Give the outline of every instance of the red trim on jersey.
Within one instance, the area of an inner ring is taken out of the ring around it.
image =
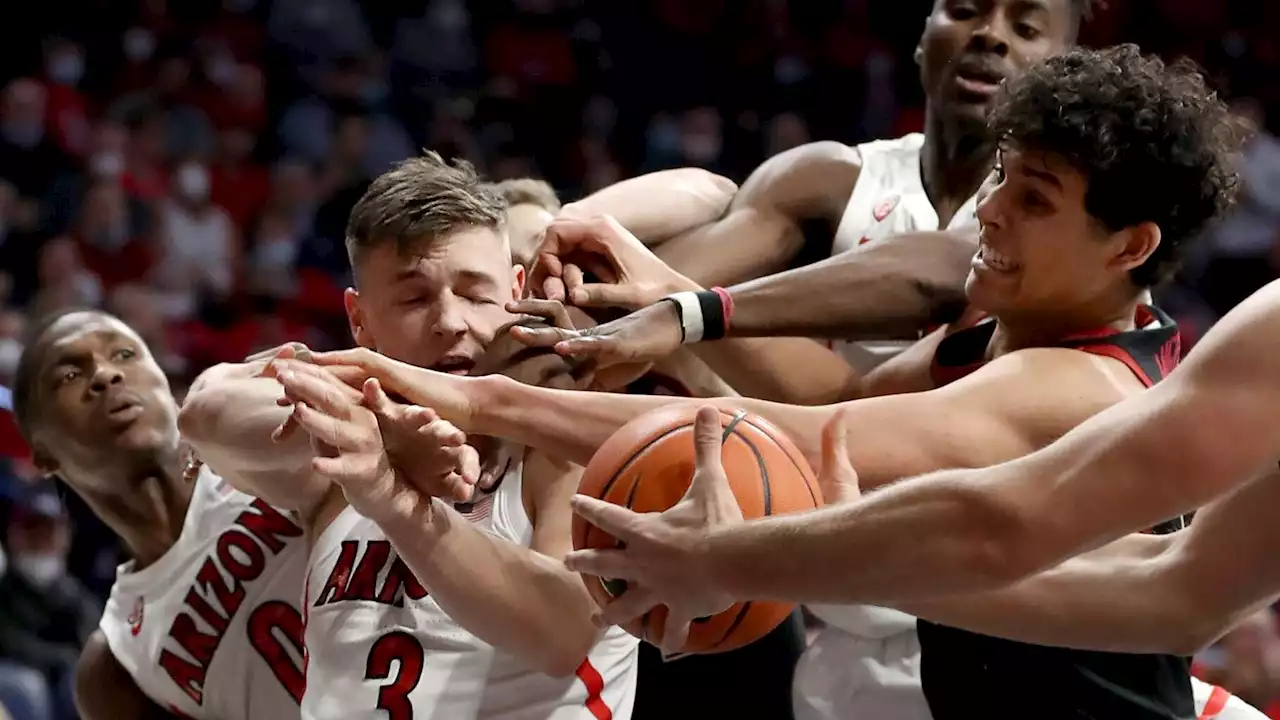
[[[576,675],[583,683],[587,691],[587,697],[584,704],[586,708],[596,720],[613,720],[612,712],[602,699],[602,695],[604,688],[604,679],[587,658],[579,666],[576,671]]]
[[[1091,344],[1074,346],[1073,349],[1096,355],[1106,356],[1120,361],[1126,365],[1142,383],[1146,387],[1151,387],[1155,382],[1141,367],[1132,354],[1118,345],[1110,344]]]
[[[1218,686],[1214,686],[1202,712],[1199,715],[1197,720],[1212,720],[1220,715],[1224,711],[1231,696],[1226,690]]]

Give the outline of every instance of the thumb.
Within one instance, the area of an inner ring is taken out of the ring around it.
[[[723,475],[723,468],[721,456],[722,450],[723,433],[720,410],[712,405],[699,408],[695,417],[694,434],[696,471],[694,478]]]
[[[392,402],[381,387],[380,382],[375,378],[367,378],[362,386],[363,404],[376,415],[386,420],[392,419]]]
[[[591,307],[595,308],[614,307],[633,309],[637,302],[632,288],[622,285],[603,283],[586,283],[571,289],[570,300],[571,304],[581,307]]]

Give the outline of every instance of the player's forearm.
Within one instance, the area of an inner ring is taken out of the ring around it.
[[[179,429],[202,460],[239,489],[262,497],[271,502],[280,495],[271,488],[240,487],[256,478],[277,477],[282,481],[299,476],[314,456],[305,433],[296,433],[282,442],[274,442],[271,434],[290,414],[292,408],[276,405],[283,393],[276,379],[234,372],[235,366],[229,371],[225,368],[210,369],[208,378],[202,376],[187,397],[178,416]]]
[[[1199,649],[1199,639],[1192,639],[1192,629],[1203,626],[1180,573],[1167,553],[1173,536],[1132,535],[1002,589],[980,593],[898,604],[898,608],[924,618],[985,634],[1036,644],[1113,652],[1191,654]]]
[[[972,239],[956,234],[932,232],[891,237],[810,265],[729,287],[735,306],[729,333],[736,337],[793,336],[853,340],[908,338],[964,308],[964,286],[975,245]]]
[[[771,338],[731,338],[688,346],[712,370],[741,393],[754,398],[799,405],[820,405],[850,399],[857,396],[860,378],[850,365],[825,346],[808,338],[775,337]]]
[[[696,408],[708,404],[731,409],[743,409],[766,418],[783,431],[813,463],[821,454],[821,429],[834,412],[829,408],[811,408],[786,405],[742,397],[702,399],[564,391],[528,386],[500,376],[471,379],[474,396],[471,417],[462,419],[464,431],[505,438],[555,457],[585,466],[600,446],[627,422],[646,412],[675,404],[688,406],[691,419]]]
[[[578,575],[566,569],[562,562],[482,532],[443,502],[434,501],[428,519],[418,516],[381,521],[381,526],[408,567],[447,614],[469,632],[500,649],[521,658],[548,675],[563,676],[572,674],[593,646],[598,633],[591,616],[598,610]]]
[[[564,208],[561,215],[584,218],[611,214],[620,224],[646,243],[663,240],[717,220],[726,212],[737,188],[731,180],[700,169],[684,168],[650,173],[616,183]]]

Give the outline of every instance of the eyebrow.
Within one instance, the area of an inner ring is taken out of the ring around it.
[[[458,282],[474,285],[494,287],[498,286],[497,280],[487,273],[480,271],[465,269],[457,270],[456,277]]]
[[[1060,190],[1064,189],[1062,183],[1058,177],[1050,172],[1036,169],[1029,167],[1025,162],[1020,164],[1020,168],[1023,173],[1029,176],[1051,185]]]

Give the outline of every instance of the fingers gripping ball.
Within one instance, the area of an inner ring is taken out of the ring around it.
[[[679,502],[689,488],[695,465],[694,424],[696,407],[674,405],[639,416],[618,430],[595,454],[583,473],[578,492],[639,512],[662,512]],[[729,483],[746,520],[813,509],[823,504],[819,483],[800,451],[780,430],[758,416],[722,411],[722,461]],[[684,653],[717,653],[743,647],[767,635],[794,610],[794,604],[754,601],[736,604],[721,614],[694,621]],[[617,540],[575,515],[572,532],[575,549],[618,547]],[[631,634],[657,645],[660,641],[667,610],[662,605],[626,627]],[[625,591],[626,582],[583,576],[589,590],[601,605]]]

